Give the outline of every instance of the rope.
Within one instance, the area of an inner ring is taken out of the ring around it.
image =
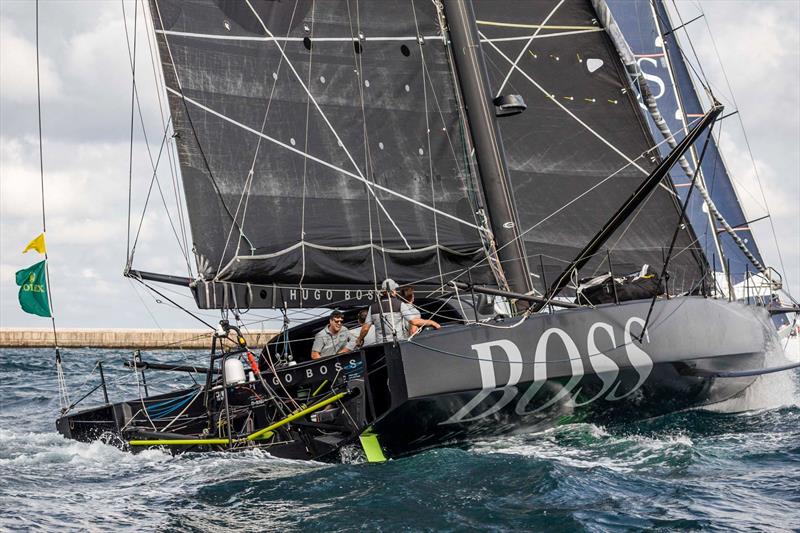
[[[35,38],[36,62],[37,108],[38,138],[40,175],[42,225],[42,233],[46,236],[46,223],[45,190],[43,164],[42,108],[41,97],[39,46],[39,0],[35,1]],[[50,279],[48,253],[45,239],[44,255],[45,259],[45,275],[48,288],[47,295],[53,334],[57,380],[59,387],[59,401],[61,410],[69,407],[70,401],[64,376],[61,357],[58,345],[58,338],[52,296],[52,285]]]
[[[194,278],[188,253],[190,249],[187,239],[186,221],[183,211],[178,174],[175,161],[178,157],[173,155],[174,143],[169,143],[167,150],[168,165],[181,236],[179,240],[179,246],[184,253],[188,277]],[[165,84],[160,66],[160,57],[157,61],[158,52],[154,51],[153,42],[155,38],[155,24],[146,24],[145,28],[151,67],[155,84],[155,93],[158,104],[162,127],[167,131],[172,120],[171,114],[165,117],[164,104],[161,93],[166,94]],[[149,6],[145,4],[145,0],[141,0],[143,11],[147,13],[146,19],[152,20],[152,15],[149,10]],[[151,31],[153,35],[151,40]]]
[[[237,224],[236,220],[226,203],[218,184],[211,169],[206,155],[201,143],[192,119],[187,102],[188,98],[184,95],[178,73],[168,40],[165,35],[164,41],[170,63],[173,69],[178,90],[167,87],[167,91],[177,95],[181,99],[188,123],[204,165],[218,198],[226,213],[231,219],[233,224]],[[157,14],[161,28],[164,30],[164,24],[157,1],[155,3]],[[249,239],[243,234],[243,237],[250,243]],[[198,105],[196,102],[192,102]]]
[[[131,248],[130,244],[131,238],[130,234],[131,228],[132,194],[133,158],[134,134],[135,100],[135,86],[136,80],[135,75],[137,34],[138,10],[138,3],[134,3],[133,51],[131,64],[132,74],[131,99],[130,137],[129,156],[129,169],[127,231],[126,260],[126,269],[130,269],[132,265]],[[125,20],[124,28],[126,33],[126,43],[131,43],[127,33],[127,21]],[[126,19],[125,13],[124,0],[121,1],[123,12],[123,17]]]
[[[429,167],[429,174],[431,189],[431,199],[432,207],[436,210],[435,190],[433,177],[434,173],[433,168],[433,160],[431,140],[431,129],[429,116],[428,87],[428,83],[426,63],[422,41],[418,40],[418,47],[420,56],[424,102],[426,129],[427,151]],[[437,264],[441,284],[445,284],[442,273],[441,257],[439,239],[438,221],[434,210],[433,217]],[[414,0],[411,0],[411,8],[413,13],[416,32],[420,34],[419,27]]]
[[[740,111],[737,116],[743,135],[750,160],[752,164],[757,183],[764,203],[763,205],[767,212],[770,224],[771,231],[773,238],[781,269],[785,276],[787,271],[785,267],[780,246],[777,237],[774,224],[761,180],[743,120]],[[722,64],[717,46],[706,17],[704,19],[715,53],[722,68],[722,72],[733,103],[738,112],[739,107],[732,89],[726,70]],[[788,287],[790,284],[787,277],[784,284],[784,290],[793,302],[797,302]]]

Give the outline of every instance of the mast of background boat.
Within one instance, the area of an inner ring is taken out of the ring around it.
[[[518,293],[531,293],[532,287],[522,242],[518,231],[519,225],[504,149],[495,117],[495,110],[488,84],[488,73],[480,43],[472,0],[444,0],[443,4],[455,61],[457,81],[463,97],[469,131],[475,147],[479,176],[491,229],[495,242],[500,267],[504,275],[508,290]],[[519,300],[517,305],[526,309],[528,304]]]
[[[674,72],[673,65],[664,35],[659,18],[656,12],[654,1],[650,1],[650,5],[651,13],[653,17],[656,30],[660,39],[668,72],[670,76],[670,82],[676,101],[678,108],[680,121],[683,125],[684,134],[688,134],[688,126],[686,114],[683,105],[682,97],[678,89]],[[728,279],[727,267],[721,243],[719,234],[716,230],[716,223],[710,209],[706,212],[709,220],[709,227],[712,231],[712,236],[724,279]],[[691,157],[696,169],[699,169],[698,180],[705,189],[705,175],[699,167],[698,158],[696,147],[692,146],[690,150]],[[724,287],[723,296],[728,289],[728,287]],[[714,286],[718,286],[715,279]]]
[[[57,333],[52,300],[52,287],[49,274],[49,264],[46,243],[46,225],[44,179],[43,164],[43,152],[41,106],[40,72],[39,53],[39,2],[36,0],[35,7],[35,33],[36,67],[37,103],[38,125],[38,133],[40,168],[41,197],[42,213],[42,233],[45,237],[44,255],[45,259],[45,273],[48,290],[47,294],[53,333],[57,378],[59,390],[59,398],[62,411],[69,407],[70,401],[64,376],[60,351],[58,347]]]

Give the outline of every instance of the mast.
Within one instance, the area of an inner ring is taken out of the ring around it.
[[[468,124],[476,152],[476,156],[484,198],[501,268],[505,276],[508,290],[519,293],[529,293],[532,289],[522,241],[519,236],[519,225],[502,141],[496,121],[488,81],[488,75],[478,33],[472,0],[444,0],[443,4],[451,38],[459,85],[463,96]]]

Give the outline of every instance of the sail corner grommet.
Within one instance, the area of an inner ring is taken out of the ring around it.
[[[497,96],[493,101],[495,108],[496,116],[499,117],[516,115],[521,113],[528,108],[521,95],[515,94]]]

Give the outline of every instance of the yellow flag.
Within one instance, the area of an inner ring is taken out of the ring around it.
[[[45,240],[44,232],[32,240],[26,247],[23,251],[23,254],[32,249],[42,254],[46,253]]]

